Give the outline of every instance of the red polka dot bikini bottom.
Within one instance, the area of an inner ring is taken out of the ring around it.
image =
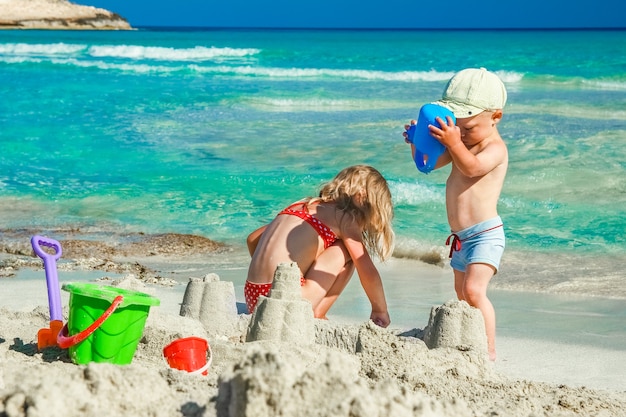
[[[272,286],[272,282],[266,283],[254,283],[247,280],[244,287],[244,295],[249,314],[251,314],[256,306],[259,295],[268,296]],[[301,286],[305,285],[306,279],[303,277],[300,278]]]

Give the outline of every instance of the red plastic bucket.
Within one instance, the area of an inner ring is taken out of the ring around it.
[[[208,343],[205,339],[197,337],[188,337],[175,340],[163,348],[163,354],[167,361],[170,367],[188,372],[194,374],[198,374],[207,375],[213,356]],[[209,352],[209,358],[207,362],[207,352]]]

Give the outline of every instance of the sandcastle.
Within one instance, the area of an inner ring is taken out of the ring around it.
[[[486,334],[485,329],[484,320],[480,311],[476,308],[472,307],[465,301],[451,300],[438,307],[432,307],[429,320],[427,327],[424,330],[424,341],[429,349],[448,347],[460,350],[468,350],[473,349],[486,352],[487,348]]]
[[[201,279],[197,278],[190,278],[181,304],[180,315],[194,318],[200,321],[209,334],[227,334],[233,326],[233,320],[237,319],[238,315],[234,286],[232,282],[228,281],[220,281],[218,274],[210,273]]]
[[[268,297],[260,296],[256,307],[249,324],[246,338],[246,342],[265,340],[272,340],[284,342],[293,342],[303,344],[313,344],[315,340],[315,332],[313,311],[310,303],[301,297],[300,270],[296,262],[279,264],[275,272],[271,290]]]
[[[326,344],[325,338],[329,337],[341,345],[344,350],[353,351],[358,343],[358,330],[343,326],[337,335],[337,329],[326,329],[314,320],[311,304],[301,297],[300,270],[296,262],[279,264],[275,271],[272,287],[267,297],[260,296],[255,310],[248,320],[239,320],[243,317],[238,314],[233,282],[219,280],[219,276],[213,273],[208,274],[203,278],[190,278],[181,306],[180,315],[199,320],[209,335],[230,334],[247,325],[245,337],[246,342],[261,341],[266,340],[310,345],[316,343]],[[442,348],[451,348],[463,351],[474,350],[486,352],[487,346],[484,322],[481,312],[464,301],[450,300],[442,305],[431,308],[429,321],[423,332],[423,341],[429,349]]]

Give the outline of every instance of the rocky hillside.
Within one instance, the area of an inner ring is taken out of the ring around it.
[[[82,30],[127,30],[132,29],[130,25],[123,17],[104,9],[75,4],[65,0],[0,0],[0,29],[46,29],[69,30],[73,29]]]

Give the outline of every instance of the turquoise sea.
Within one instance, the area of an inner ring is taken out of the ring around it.
[[[501,271],[493,282],[494,289],[604,297],[611,304],[610,311],[597,314],[626,318],[626,31],[422,31],[194,30],[145,28],[126,32],[68,31],[0,31],[0,228],[5,231],[22,229],[99,231],[109,239],[125,232],[198,234],[225,243],[243,253],[247,234],[270,219],[289,202],[317,192],[318,187],[345,166],[362,163],[376,166],[390,182],[395,203],[396,259],[437,265],[448,278],[444,189],[448,168],[426,175],[417,171],[402,136],[404,123],[416,116],[422,104],[439,99],[447,79],[465,67],[485,67],[501,76],[510,94],[500,131],[509,146],[510,166],[499,209],[508,239]],[[390,293],[402,292],[405,284],[386,283]]]

